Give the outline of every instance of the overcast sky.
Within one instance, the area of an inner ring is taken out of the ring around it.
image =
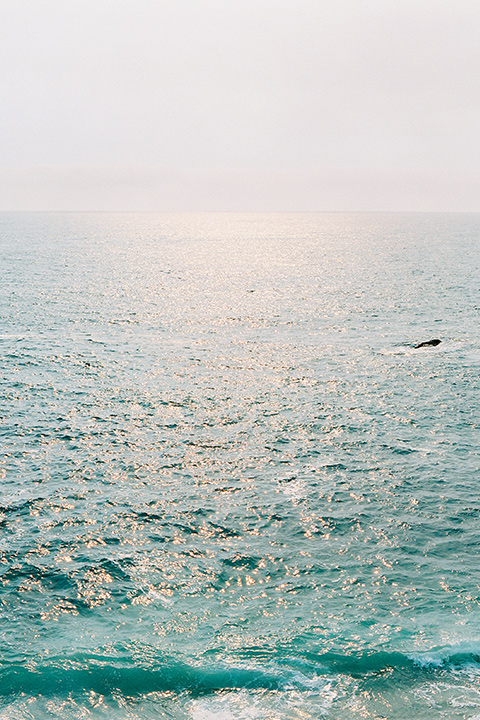
[[[0,210],[453,210],[480,211],[480,0],[0,0]]]

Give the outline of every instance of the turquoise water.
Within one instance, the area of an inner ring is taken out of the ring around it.
[[[0,214],[0,335],[2,355],[0,542],[1,607],[0,718],[171,718],[175,720],[439,719],[480,718],[480,502],[479,419],[480,215],[352,214],[184,214]],[[415,343],[440,338],[440,346],[414,349]]]

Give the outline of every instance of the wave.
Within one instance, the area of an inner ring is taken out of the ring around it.
[[[167,658],[157,662],[151,667],[142,667],[130,660],[121,660],[116,657],[77,655],[68,658],[4,666],[0,671],[0,696],[14,696],[24,694],[31,696],[56,696],[70,694],[77,695],[92,691],[104,695],[120,694],[131,697],[157,692],[187,692],[193,695],[198,695],[220,691],[245,689],[256,690],[279,690],[284,682],[281,678],[269,673],[247,668],[229,667],[206,668],[193,666]]]
[[[310,693],[324,689],[325,683],[343,677],[364,685],[373,685],[379,682],[404,686],[442,678],[446,673],[455,675],[464,672],[480,675],[480,648],[440,648],[429,652],[410,654],[395,652],[370,651],[348,654],[306,652],[302,657],[273,657],[263,666],[208,665],[193,665],[168,656],[159,656],[153,648],[146,648],[144,653],[137,647],[133,653],[105,654],[101,652],[97,654],[78,653],[73,655],[39,660],[32,659],[0,666],[0,697],[25,696],[78,696],[93,692],[106,696],[117,694],[132,698],[160,692],[187,693],[193,697],[225,691],[247,690],[254,691],[306,691]]]
[[[305,653],[305,659],[315,663],[324,668],[325,672],[334,672],[360,679],[387,673],[398,676],[403,675],[418,676],[422,674],[434,673],[439,670],[458,671],[475,666],[480,671],[480,646],[470,650],[459,648],[440,648],[424,652],[410,653],[379,651],[366,651],[358,653],[346,654],[327,653],[319,654],[312,652]]]

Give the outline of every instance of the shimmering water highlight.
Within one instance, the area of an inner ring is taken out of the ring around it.
[[[175,718],[344,719],[352,717],[431,720],[480,717],[479,430],[480,215],[299,214],[293,215],[3,214],[0,218],[2,388],[1,533],[0,541],[1,613],[0,703],[2,718]],[[415,349],[416,343],[438,337],[439,346]]]

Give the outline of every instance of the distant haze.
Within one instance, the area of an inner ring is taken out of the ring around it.
[[[471,0],[0,0],[0,210],[427,210],[480,211],[480,1]]]

